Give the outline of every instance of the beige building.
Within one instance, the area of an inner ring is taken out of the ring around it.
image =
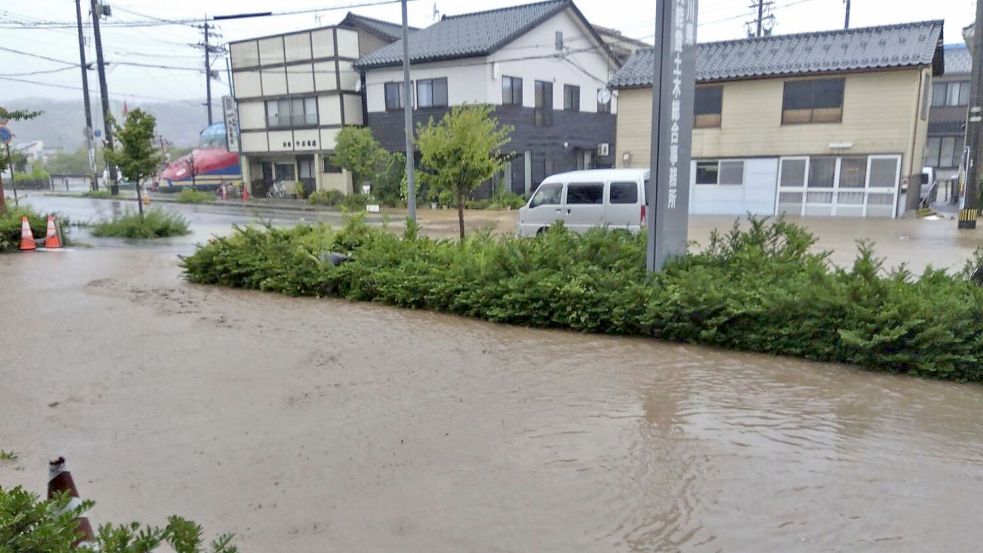
[[[909,182],[920,183],[932,90],[932,77],[943,74],[942,21],[929,22],[700,44],[697,65],[697,88],[695,100],[690,203],[692,213],[777,214],[893,217],[904,212],[905,191]],[[650,158],[653,56],[650,49],[637,52],[611,82],[619,97],[616,143],[619,167],[645,167]]]
[[[401,30],[398,25],[350,14],[338,25],[234,42],[230,44],[232,76],[240,124],[241,162],[243,181],[249,183],[254,195],[264,195],[275,182],[282,183],[291,193],[295,182],[302,182],[308,194],[315,189],[337,189],[351,194],[351,178],[329,164],[329,155],[334,151],[336,135],[346,125],[364,125],[365,113],[360,75],[353,65],[360,57],[396,40]]]

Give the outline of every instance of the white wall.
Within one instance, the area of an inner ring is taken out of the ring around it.
[[[265,104],[261,101],[255,101],[253,102],[239,102],[239,109],[240,127],[245,130],[261,129],[265,129],[266,125],[265,114]]]
[[[691,163],[690,181],[691,185],[690,214],[717,214],[741,216],[750,213],[758,215],[774,215],[777,189],[778,169],[778,158],[773,158],[744,160],[744,182],[743,186],[729,185],[696,185],[696,160]]]
[[[487,82],[487,95],[496,105],[501,103],[502,92],[501,75],[523,78],[523,107],[535,107],[535,80],[553,81],[554,109],[563,110],[563,84],[580,86],[581,112],[597,112],[596,92],[598,88],[604,88],[617,69],[599,49],[591,36],[569,8],[557,14],[526,34],[489,56],[489,61],[498,65],[494,71],[498,77]],[[516,59],[534,56],[547,56],[555,53],[555,34],[558,30],[563,33],[565,49],[568,53],[565,59],[550,58],[540,59]],[[612,113],[616,113],[616,100],[612,99]]]
[[[563,84],[580,86],[581,112],[597,112],[596,94],[614,74],[616,67],[597,48],[593,39],[568,8],[557,14],[534,29],[486,58],[466,58],[442,62],[411,65],[412,80],[448,77],[448,98],[451,105],[466,103],[481,103],[502,104],[502,75],[523,78],[523,106],[535,107],[535,79],[554,82],[553,98],[555,109],[563,110]],[[401,66],[366,71],[366,94],[369,113],[385,111],[384,82],[403,82]],[[550,56],[554,53],[555,31],[563,32],[565,49],[569,52],[566,61],[551,58],[541,59],[516,59],[534,56]],[[616,100],[612,100],[612,113],[616,113]],[[575,52],[586,48],[592,49],[582,52]]]
[[[490,69],[483,58],[470,58],[466,59],[424,64],[415,64],[411,66],[411,77],[415,84],[416,80],[446,77],[448,81],[448,100],[451,105],[457,105],[465,103],[487,103],[496,101],[488,98],[486,84],[490,77]],[[381,112],[385,110],[384,83],[389,82],[403,82],[403,74],[401,66],[366,71],[366,91],[368,112]],[[500,91],[498,101],[500,102]]]

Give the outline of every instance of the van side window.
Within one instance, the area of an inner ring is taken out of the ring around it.
[[[636,204],[638,201],[638,187],[637,183],[631,182],[613,182],[610,186],[610,204]]]
[[[558,183],[541,185],[533,196],[528,207],[533,208],[543,205],[561,205],[562,184]]]
[[[603,204],[603,191],[604,187],[603,183],[580,183],[574,184],[572,183],[568,185],[567,196],[567,205],[576,204]]]

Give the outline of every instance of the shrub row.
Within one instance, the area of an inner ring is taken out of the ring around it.
[[[191,233],[187,220],[177,214],[156,208],[146,211],[142,217],[133,211],[128,211],[123,216],[110,220],[99,222],[92,226],[91,235],[98,237],[111,237],[135,239],[148,239],[187,235]]]
[[[338,233],[322,226],[299,226],[291,229],[239,228],[232,236],[214,239],[181,262],[187,278],[192,282],[271,291],[294,295],[328,296],[455,313],[510,324],[642,336],[719,346],[739,350],[790,355],[813,360],[851,363],[872,369],[961,381],[983,381],[983,289],[969,281],[969,269],[953,274],[931,269],[918,277],[903,268],[886,272],[868,244],[862,243],[852,268],[836,268],[829,263],[827,253],[812,251],[815,240],[806,230],[783,220],[769,221],[752,219],[748,229],[713,234],[707,248],[674,260],[661,274],[649,275],[644,270],[645,236],[598,229],[579,236],[556,226],[534,240],[474,234],[462,243],[417,237],[412,226],[404,237],[368,227],[357,217]],[[327,251],[349,252],[353,260],[336,267],[323,260]]]
[[[197,190],[193,188],[184,188],[177,194],[176,201],[180,203],[197,204],[214,202],[216,198],[215,194],[208,192]]]

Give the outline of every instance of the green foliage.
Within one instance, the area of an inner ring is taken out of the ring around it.
[[[176,201],[180,203],[196,204],[207,203],[215,201],[215,195],[211,193],[194,189],[195,188],[185,187],[177,194]]]
[[[47,183],[50,179],[50,176],[48,172],[44,170],[40,164],[35,164],[30,172],[22,173],[14,173],[14,183],[43,181]]]
[[[490,199],[471,199],[467,200],[465,205],[467,209],[473,209],[480,210],[484,209],[501,210],[508,210],[521,208],[525,204],[526,200],[523,196],[509,192],[498,194]]]
[[[98,237],[113,237],[135,239],[150,239],[186,235],[191,233],[187,220],[177,214],[155,208],[147,212],[143,217],[129,211],[121,217],[96,223],[91,230],[92,235]]]
[[[364,211],[370,200],[370,197],[364,194],[351,194],[345,196],[340,205],[344,211],[355,212]]]
[[[19,458],[13,450],[9,451],[0,449],[0,461],[15,461]]]
[[[422,156],[422,165],[430,171],[427,180],[428,185],[436,194],[452,192],[459,212],[459,230],[462,241],[464,237],[463,209],[465,200],[471,191],[500,171],[506,165],[500,151],[510,140],[512,127],[508,125],[500,126],[496,118],[492,116],[492,107],[487,105],[464,105],[454,107],[437,123],[431,118],[426,125],[419,125],[417,143]]]
[[[34,119],[43,113],[39,111],[19,110],[8,110],[0,106],[0,122],[27,120]],[[6,155],[0,155],[0,173],[7,170],[8,166],[8,161]]]
[[[373,136],[370,130],[365,127],[346,126],[337,135],[334,159],[335,164],[348,170],[352,173],[355,189],[360,190],[364,181],[373,179],[376,174],[381,172],[388,164],[390,155]]]
[[[300,181],[293,182],[292,192],[297,199],[304,199],[306,193],[304,183]]]
[[[344,200],[345,194],[338,190],[331,189],[333,190],[316,190],[309,196],[308,201],[312,204],[318,205],[337,206]]]
[[[112,197],[111,192],[106,189],[102,189],[93,191],[89,190],[80,195],[83,197],[97,199],[111,199]]]
[[[119,143],[117,149],[112,151],[106,149],[104,156],[107,162],[117,165],[124,179],[138,184],[144,179],[157,173],[162,162],[162,154],[154,143],[156,121],[154,116],[138,108],[128,112],[123,127],[113,120],[111,123]]]
[[[56,174],[89,174],[90,168],[89,169],[88,152],[84,146],[73,152],[64,152],[60,151],[49,157],[45,162],[45,168],[49,173]],[[101,174],[105,167],[105,162],[100,155],[96,155],[96,171]]]
[[[47,217],[39,214],[29,207],[23,206],[17,209],[11,208],[0,212],[0,253],[8,253],[18,251],[20,246],[22,217],[27,215],[34,237],[38,238],[46,236],[47,228]]]
[[[67,509],[70,498],[64,493],[52,500],[44,500],[18,486],[10,490],[0,489],[0,553],[68,553],[79,550],[71,546],[76,538],[77,518],[92,508],[94,503],[86,500],[76,509]],[[109,524],[102,525],[96,533],[96,551],[103,553],[151,553],[166,543],[177,553],[237,553],[238,549],[232,543],[234,536],[226,533],[212,541],[206,550],[201,525],[176,516],[171,516],[165,529],[137,523],[115,525]]]
[[[961,381],[983,381],[983,289],[968,281],[967,273],[952,274],[930,269],[918,277],[903,269],[885,272],[867,244],[861,244],[855,264],[846,270],[829,265],[827,252],[813,252],[815,239],[804,229],[781,219],[771,222],[752,218],[748,229],[714,234],[704,250],[673,260],[662,274],[645,273],[645,236],[598,228],[578,236],[557,225],[533,240],[476,233],[460,243],[414,236],[401,238],[356,219],[338,233],[321,226],[299,226],[292,229],[239,229],[231,236],[212,240],[181,261],[187,278],[193,282],[273,291],[294,295],[333,296],[448,312],[510,324],[651,337],[825,361],[853,363],[872,369]],[[351,254],[352,261],[335,267],[319,257],[330,250]]]

